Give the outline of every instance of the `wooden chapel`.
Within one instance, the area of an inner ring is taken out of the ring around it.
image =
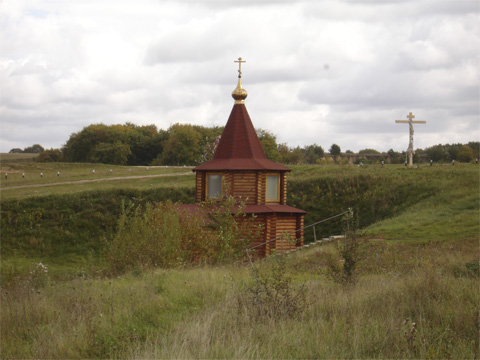
[[[270,255],[273,249],[279,253],[303,246],[303,231],[305,211],[287,205],[287,173],[290,169],[266,158],[245,105],[247,94],[241,83],[241,65],[243,61],[239,58],[238,82],[237,86],[232,93],[235,102],[217,148],[212,159],[192,169],[196,174],[196,202],[221,199],[227,195],[231,195],[237,200],[242,200],[246,204],[244,211],[246,215],[255,215],[255,225],[261,225],[262,230],[250,246],[255,248],[257,255],[261,257]],[[290,233],[290,241],[286,240],[284,234]]]

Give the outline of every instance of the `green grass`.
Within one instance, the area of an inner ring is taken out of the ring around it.
[[[329,264],[341,261],[336,244],[317,246],[287,256],[286,273],[292,280],[292,292],[305,288],[305,305],[300,313],[285,317],[258,319],[246,299],[255,280],[248,264],[212,267],[137,270],[122,277],[107,277],[103,254],[105,242],[114,234],[122,198],[137,204],[148,201],[177,200],[193,202],[193,177],[162,178],[139,181],[126,180],[78,186],[54,186],[48,196],[23,193],[20,189],[2,190],[2,257],[0,325],[2,358],[352,358],[466,359],[479,357],[478,268],[479,240],[479,167],[470,163],[409,169],[399,166],[294,166],[288,178],[289,203],[309,211],[305,225],[353,206],[363,220],[357,283],[347,286],[334,282],[329,274]],[[72,178],[88,178],[89,164],[63,164],[63,171]],[[318,226],[317,234],[331,235],[341,233],[341,224]],[[40,165],[35,163],[10,164],[10,168],[17,171]],[[254,263],[265,272],[272,258]],[[48,266],[48,273],[40,273],[35,265],[40,262]],[[128,175],[128,167],[119,167],[116,171]],[[109,169],[95,166],[98,173]]]
[[[4,163],[7,162],[33,162],[34,160],[38,155],[39,154],[33,153],[17,153],[19,154],[13,153],[0,153],[0,162]]]
[[[472,260],[472,253],[478,252],[478,242],[472,241],[463,242],[454,254],[449,248],[456,243],[436,242],[423,246],[403,242],[395,244],[376,241],[361,244],[363,257],[358,283],[347,287],[329,280],[324,261],[336,253],[335,244],[310,249],[287,257],[287,274],[293,279],[293,290],[302,284],[306,287],[306,305],[299,314],[271,319],[254,318],[250,308],[242,301],[254,279],[248,265],[164,270],[130,274],[114,279],[88,278],[56,283],[48,280],[41,282],[28,279],[12,288],[1,290],[2,299],[1,320],[2,358],[284,358],[478,358],[478,274],[467,270],[465,264]],[[411,334],[412,322],[417,324],[413,338],[409,340],[405,334]],[[255,264],[259,267],[267,266],[271,259]]]
[[[20,163],[10,162],[2,164],[0,183],[2,201],[15,199],[20,200],[25,198],[67,194],[99,190],[128,188],[143,189],[149,189],[168,184],[170,186],[193,186],[194,182],[193,172],[191,172],[191,167],[173,167],[117,166],[101,164],[63,163]],[[186,175],[162,178],[149,176],[155,175],[181,174]],[[131,176],[147,176],[142,179],[126,179]],[[9,173],[6,180],[4,176],[5,172]],[[88,183],[79,183],[87,179]],[[98,182],[90,182],[94,180],[103,180]],[[42,172],[44,177],[39,177]],[[69,182],[77,182],[70,185]],[[58,177],[57,172],[61,173]],[[19,186],[23,188],[14,188]]]
[[[480,179],[479,166],[472,164],[458,164],[459,166],[444,165],[424,166],[414,169],[407,169],[403,166],[395,165],[384,166],[372,165],[361,168],[356,166],[295,166],[289,178],[289,202],[294,206],[309,211],[304,222],[310,224],[342,212],[350,206],[358,213],[362,230],[365,236],[374,237],[383,237],[387,239],[414,239],[418,240],[455,239],[478,237],[480,231],[479,220]],[[326,223],[316,228],[317,236],[327,236],[338,233],[341,229],[340,220]],[[309,230],[306,234],[307,242],[313,238],[313,231]]]

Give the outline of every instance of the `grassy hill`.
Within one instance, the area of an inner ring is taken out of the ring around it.
[[[479,358],[478,267],[479,241],[479,167],[470,163],[409,169],[399,166],[295,166],[289,177],[289,204],[308,210],[307,225],[352,207],[359,215],[361,229],[355,282],[348,285],[336,281],[332,269],[342,265],[342,259],[337,244],[318,245],[284,257],[272,257],[252,265],[241,263],[212,267],[186,267],[179,263],[176,268],[135,271],[119,277],[106,276],[104,252],[115,231],[122,200],[137,204],[168,199],[184,202],[193,202],[193,176],[103,182],[100,189],[93,182],[80,189],[77,184],[45,186],[40,194],[29,188],[4,190],[9,185],[2,181],[2,226],[1,338],[2,358],[397,358]],[[92,165],[62,164],[66,180],[90,178]],[[316,236],[339,234],[342,230],[342,222],[331,221],[316,228]],[[38,168],[26,168],[22,162],[8,166],[17,173],[44,170],[53,164],[35,164]],[[96,167],[97,176],[110,177],[109,168]],[[129,168],[114,169],[127,177]],[[312,240],[311,230],[305,237]]]

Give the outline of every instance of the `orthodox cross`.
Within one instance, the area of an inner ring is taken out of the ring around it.
[[[413,124],[426,124],[426,121],[421,120],[417,120],[413,121],[414,116],[411,111],[406,117],[410,120],[395,120],[396,123],[408,123],[409,125],[409,146],[407,150],[408,162],[408,166],[411,167],[413,166],[413,156],[414,152],[413,143],[413,137],[414,133]]]
[[[243,58],[239,57],[238,60],[233,61],[239,63],[239,68],[238,73],[239,71],[239,76],[240,78],[242,73],[241,70],[241,63],[243,63],[247,62],[241,59]]]

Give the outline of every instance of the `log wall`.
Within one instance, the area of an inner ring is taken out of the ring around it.
[[[230,194],[237,200],[245,201],[245,204],[257,204],[257,172],[253,171],[245,172],[237,172],[231,173],[231,180],[226,179],[229,185],[231,190]]]
[[[277,220],[275,238],[278,238],[275,242],[275,247],[277,252],[281,252],[296,248],[296,235],[295,231],[297,230],[297,219],[296,215],[289,215],[279,214],[277,216]],[[292,233],[289,235],[290,241],[289,239],[285,239],[284,234],[287,233]]]

